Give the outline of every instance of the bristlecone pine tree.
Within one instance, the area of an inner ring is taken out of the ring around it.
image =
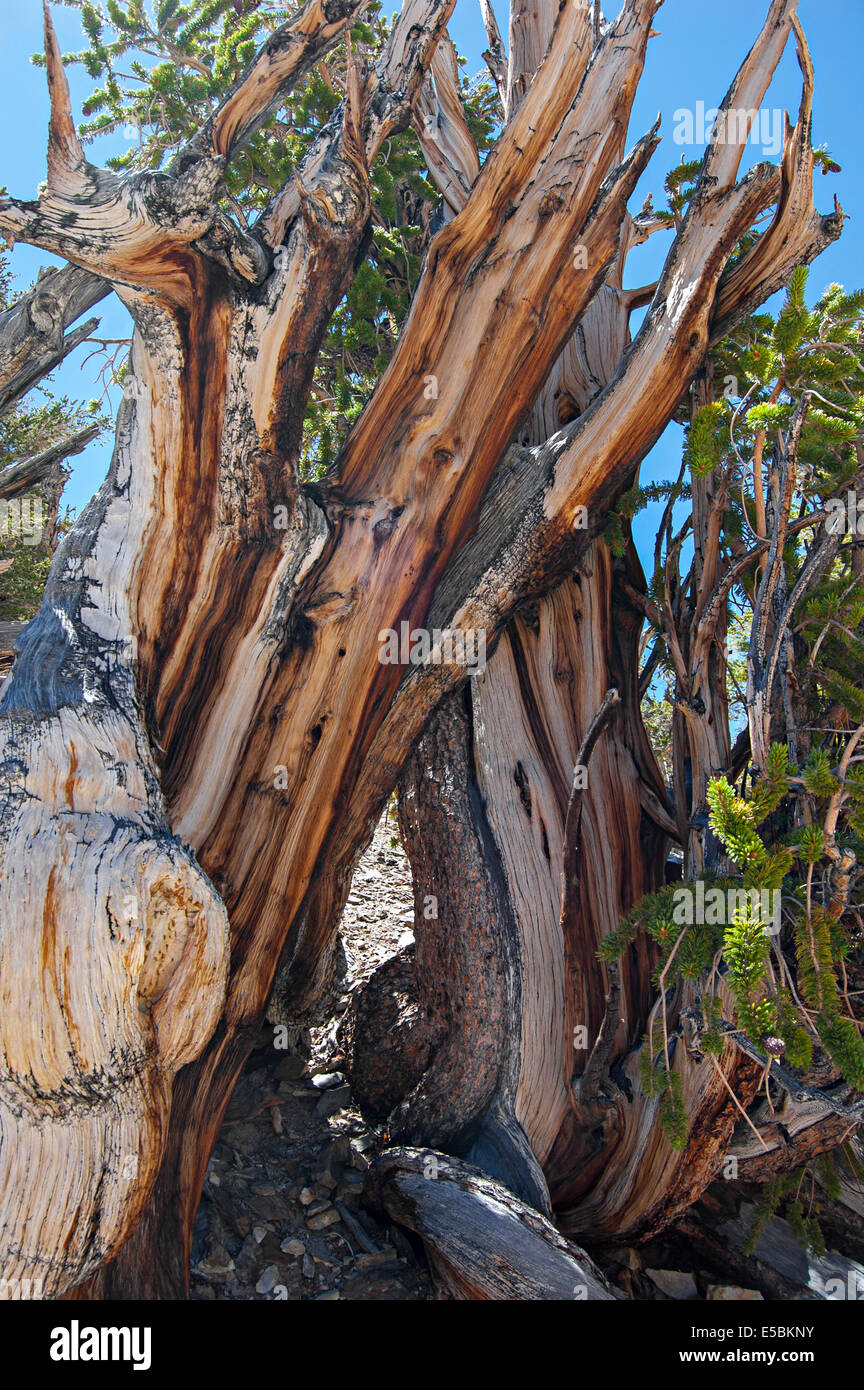
[[[717,1172],[745,1109],[759,1171],[771,1177],[841,1143],[860,1121],[861,1041],[837,981],[842,919],[854,907],[860,806],[847,634],[861,625],[859,562],[838,532],[796,553],[790,511],[809,396],[776,394],[754,426],[759,461],[776,436],[775,465],[749,487],[756,546],[720,544],[734,473],[727,446],[693,469],[694,601],[646,584],[627,529],[638,465],[672,418],[691,419],[691,452],[717,426],[709,370],[719,345],[842,231],[842,210],[820,216],[813,205],[812,66],[793,0],[775,0],[724,101],[715,137],[668,214],[626,205],[660,138],[655,128],[628,149],[624,141],[659,0],[625,0],[614,21],[588,0],[512,0],[509,57],[485,0],[491,97],[465,90],[446,28],[455,0],[406,0],[392,27],[364,21],[363,0],[313,0],[263,39],[257,4],[161,5],[147,33],[142,5],[108,2],[119,53],[135,43],[172,61],[139,67],[141,150],[104,171],[88,163],[73,118],[60,50],[46,9],[45,56],[51,99],[47,182],[37,201],[0,200],[5,235],[48,249],[115,289],[136,327],[109,477],[56,552],[39,615],[26,627],[2,702],[2,877],[0,881],[0,1268],[6,1280],[40,1280],[46,1297],[183,1297],[202,1177],[229,1097],[264,1018],[302,1025],[322,1006],[336,965],[336,927],[357,859],[396,784],[417,899],[416,979],[423,1037],[354,1038],[355,1083],[386,1048],[397,1103],[369,1187],[390,1216],[422,1237],[438,1277],[462,1298],[612,1297],[578,1244],[650,1235],[694,1203]],[[681,843],[687,880],[709,872],[750,888],[792,883],[791,944],[772,969],[765,932],[746,909],[723,930],[679,930],[665,883],[668,841]],[[754,113],[788,42],[797,44],[804,91],[779,161],[738,176]],[[729,748],[725,648],[729,596],[738,581],[753,602],[749,749]],[[812,653],[820,611],[832,620],[831,742],[786,754],[790,732],[827,689],[794,685],[790,642]],[[639,712],[646,679],[685,640],[675,703],[675,804],[671,802]],[[381,662],[381,635],[402,625],[485,636],[490,661],[471,680],[457,642],[420,664]],[[82,5],[98,131],[129,115],[98,6]],[[664,229],[672,239],[658,284],[624,288],[629,250]],[[423,156],[396,203],[381,157],[405,159],[412,128]],[[803,1113],[761,1125],[752,1101],[769,1084]],[[377,292],[390,296],[371,336],[351,328]],[[647,616],[658,654],[639,682],[640,635]],[[835,430],[830,475],[840,487],[850,438]],[[861,428],[835,373],[823,394]],[[813,1048],[825,1048],[831,1067],[809,1077]],[[630,312],[648,306],[631,343]]]

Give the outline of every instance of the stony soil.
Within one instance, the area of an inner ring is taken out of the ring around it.
[[[279,1049],[282,1036],[266,1028],[232,1097],[208,1170],[196,1225],[190,1297],[197,1300],[427,1300],[436,1298],[423,1255],[394,1227],[381,1223],[362,1202],[361,1194],[370,1156],[385,1143],[382,1132],[367,1124],[353,1106],[335,1033],[352,993],[382,963],[412,941],[413,903],[410,870],[392,818],[384,818],[357,870],[340,929],[347,970],[333,1018],[289,1048]]]

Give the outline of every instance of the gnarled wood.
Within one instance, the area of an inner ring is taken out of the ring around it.
[[[73,265],[57,270],[51,269],[42,274],[30,291],[0,315],[0,412],[4,412],[59,364],[98,327],[99,319],[92,318],[76,328],[71,328],[80,316],[110,293],[110,284]]]
[[[658,0],[629,0],[602,33],[583,0],[559,10],[542,66],[456,212],[433,240],[397,350],[333,469],[315,485],[301,481],[297,461],[305,403],[326,325],[357,267],[370,221],[369,164],[388,133],[409,125],[453,0],[406,0],[382,57],[368,72],[350,66],[345,99],[300,169],[251,230],[232,221],[219,204],[226,159],[358,13],[354,4],[313,0],[269,41],[204,129],[163,173],[119,177],[89,166],[76,136],[55,35],[45,20],[51,114],[48,188],[36,203],[0,202],[0,227],[110,279],[136,322],[131,367],[109,479],[58,551],[40,615],[27,628],[0,707],[6,784],[2,801],[0,1185],[4,1263],[59,1294],[102,1268],[89,1291],[116,1296],[182,1294],[200,1185],[222,1114],[281,967],[278,1010],[294,1019],[316,1006],[332,970],[335,910],[358,852],[430,714],[467,676],[455,658],[408,671],[379,662],[380,633],[401,623],[481,629],[516,674],[500,690],[480,676],[472,718],[491,733],[474,773],[487,806],[466,805],[468,743],[458,722],[439,725],[466,763],[453,802],[471,856],[484,822],[493,828],[519,926],[516,952],[483,851],[474,856],[470,909],[487,927],[456,944],[451,930],[428,954],[448,1008],[464,972],[488,954],[469,1022],[485,1011],[491,1030],[473,1056],[442,1048],[442,1086],[425,1122],[540,1206],[548,1202],[541,1156],[575,1225],[587,1217],[568,1161],[571,1065],[559,880],[572,760],[609,685],[627,692],[615,741],[594,749],[595,785],[581,812],[582,853],[600,854],[617,788],[626,789],[621,850],[625,878],[564,927],[590,951],[635,893],[652,883],[669,816],[634,708],[636,611],[613,612],[600,512],[657,437],[706,355],[723,292],[727,313],[750,298],[749,271],[722,278],[733,250],[760,212],[779,203],[766,278],[779,269],[810,143],[806,120],[789,135],[782,173],[766,165],[722,188],[706,169],[643,326],[606,384],[562,430],[503,458],[588,312],[623,320],[634,301],[620,286],[621,248],[647,229],[625,206],[658,140],[652,131],[625,157],[622,145]],[[645,1162],[630,1221],[651,1224],[664,1201],[685,1202],[705,1168],[665,1153],[650,1104],[625,1112],[607,1188],[590,1195],[603,1230],[627,1225],[627,1162]],[[489,1240],[489,1196],[497,1203],[494,1236],[530,1229],[527,1272],[480,1284],[409,1182],[418,1221],[467,1290],[535,1289],[551,1244],[554,1269],[571,1274],[573,1256],[541,1219],[482,1187],[476,1241]],[[731,1102],[679,1047],[675,1060],[711,1155],[726,1141]],[[530,838],[538,904],[520,891],[517,837],[525,831],[504,737],[524,719],[520,745],[534,762]],[[437,104],[453,111],[445,162],[454,170],[471,157],[452,99],[452,60],[443,51],[431,78]],[[628,1017],[619,1046],[631,1045],[646,1005],[643,960],[621,970]],[[598,645],[590,676],[576,699],[559,656],[575,649],[577,623]],[[580,1006],[590,1024],[605,1008],[605,983],[582,969]],[[811,222],[803,254],[812,255],[841,229],[839,218]],[[538,626],[525,606],[505,637],[516,607],[559,586]],[[597,589],[567,578],[578,554],[589,550]],[[531,703],[532,681],[556,727],[550,740]],[[453,1078],[467,1084],[465,1113],[453,1113]],[[789,5],[773,4],[768,25],[789,24]],[[573,528],[583,504],[593,516],[586,535]],[[23,1173],[39,1166],[37,1190],[24,1190]]]
[[[710,1182],[740,1116],[729,1094],[730,1081],[745,1103],[758,1073],[731,1047],[716,1070],[680,1045],[675,1056],[695,1125],[685,1154],[675,1154],[657,1126],[657,1103],[642,1096],[634,1053],[618,1081],[581,1090],[579,1076],[587,1051],[574,1060],[571,1037],[582,1026],[592,1041],[606,1027],[605,1070],[638,1042],[647,1020],[649,959],[630,957],[609,998],[595,950],[640,896],[662,883],[663,834],[675,830],[640,720],[636,656],[642,575],[619,573],[620,591],[637,600],[636,612],[612,601],[612,567],[606,547],[597,540],[581,554],[579,574],[510,623],[483,675],[471,682],[476,771],[432,732],[420,744],[401,796],[412,807],[427,785],[445,796],[451,820],[468,823],[468,862],[485,857],[507,894],[499,930],[513,943],[498,950],[495,968],[513,979],[508,1004],[519,1012],[503,1030],[497,1013],[474,1034],[474,1047],[498,1043],[502,1067],[495,1108],[509,1115],[543,1164],[562,1218],[578,1230],[631,1235],[673,1219]],[[498,618],[477,602],[484,554],[490,579],[512,596],[537,527],[536,513],[509,538],[504,529],[544,487],[543,464],[558,442],[545,443],[558,426],[576,416],[563,435],[595,459],[597,489],[579,494],[582,504],[612,498],[639,457],[633,437],[672,412],[713,336],[724,263],[711,257],[738,239],[761,199],[780,198],[774,227],[788,222],[789,163],[780,186],[764,169],[728,196],[744,146],[710,149],[699,192],[654,296],[652,319],[626,355],[628,311],[642,297],[622,291],[619,268],[602,289],[550,375],[520,436],[527,484],[500,470],[475,538],[458,559],[447,600],[440,591],[432,611],[469,624]],[[436,890],[445,904],[440,920],[429,924],[417,915],[418,964],[427,948],[436,959],[487,929],[491,899],[472,916],[469,904],[449,905],[466,864],[466,839],[423,834],[424,816],[403,813],[403,833],[425,893]],[[625,690],[624,715],[599,746],[583,798],[587,816],[576,866],[568,857],[563,920],[559,916],[567,792],[579,742],[612,679]],[[762,34],[726,100],[761,99],[786,40],[793,6],[774,3]],[[708,665],[717,632],[703,631],[692,670],[694,741],[723,737],[727,722],[703,698],[718,685]],[[440,969],[418,970],[419,1014],[471,1034],[471,1018],[440,995]],[[448,1072],[435,1061],[413,1094],[410,1115],[400,1112],[400,1134],[420,1142],[429,1137],[423,1121]],[[612,419],[606,411],[649,343],[659,356],[630,399],[641,408],[615,433],[624,400]],[[803,186],[812,173],[808,137],[811,71],[804,61],[805,87],[798,126],[787,142]],[[727,768],[730,749],[706,745],[695,759],[694,808],[701,808],[708,777]],[[812,217],[793,255],[811,257],[841,225]],[[482,1086],[456,1087],[459,1113],[481,1119],[490,1102]],[[744,275],[725,299],[726,312],[744,313],[751,305]],[[622,242],[622,254],[652,229],[653,214],[646,209]],[[463,966],[462,997],[472,998],[476,971],[450,959],[448,975]],[[454,816],[455,791],[464,784],[475,815]],[[519,1191],[520,1171],[511,1161],[507,1170],[487,1168]],[[705,566],[703,605],[714,599],[715,572]],[[709,548],[715,501],[705,497],[705,541]],[[405,683],[398,718],[410,717],[413,692]],[[547,483],[546,516],[564,501]],[[505,1059],[515,1053],[518,1083],[509,1083]],[[456,575],[472,598],[460,609]],[[781,256],[777,272],[788,276],[794,261]],[[454,184],[452,159],[441,189]],[[687,821],[678,831],[686,845],[691,837]]]
[[[438,1275],[457,1299],[540,1301],[554,1300],[611,1301],[615,1296],[586,1254],[563,1239],[550,1222],[480,1171],[430,1149],[404,1149],[387,1150],[373,1167],[373,1184],[379,1201],[390,1216],[422,1237]]]
[[[49,446],[38,453],[0,469],[0,499],[18,496],[42,481],[67,458],[80,452],[98,436],[100,426],[95,424],[83,428]]]

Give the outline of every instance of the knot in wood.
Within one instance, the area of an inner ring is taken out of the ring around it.
[[[555,190],[547,190],[540,202],[538,210],[538,214],[542,219],[550,216],[556,212],[563,206],[564,200],[562,194]]]

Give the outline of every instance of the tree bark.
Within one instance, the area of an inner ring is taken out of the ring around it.
[[[461,1300],[576,1301],[612,1301],[615,1296],[586,1253],[569,1244],[543,1216],[514,1197],[508,1188],[489,1179],[486,1173],[431,1150],[394,1149],[376,1162],[373,1179],[379,1202],[392,1218],[422,1237],[438,1277],[454,1297]]]
[[[302,167],[251,230],[232,222],[219,203],[225,164],[361,10],[349,0],[312,0],[275,34],[168,172],[123,178],[89,166],[76,135],[56,38],[45,14],[51,110],[47,189],[36,203],[0,202],[0,227],[109,280],[135,319],[132,363],[109,478],[56,553],[42,609],[25,633],[2,702],[4,846],[0,887],[0,1200],[6,1277],[41,1278],[48,1297],[82,1284],[105,1296],[178,1296],[185,1290],[192,1223],[220,1119],[280,971],[279,1007],[290,1016],[309,1014],[333,971],[335,913],[379,811],[434,709],[466,680],[465,665],[450,657],[408,671],[379,661],[380,634],[401,624],[485,630],[491,647],[519,605],[544,596],[573,569],[580,507],[597,515],[656,439],[703,359],[715,324],[839,233],[843,215],[821,220],[812,208],[808,89],[780,171],[764,165],[735,183],[742,147],[711,147],[696,197],[639,335],[588,410],[550,439],[502,457],[620,253],[627,201],[658,140],[653,131],[622,158],[618,131],[626,128],[658,0],[628,0],[596,46],[593,7],[579,2],[559,10],[545,61],[455,217],[433,239],[398,349],[332,471],[316,485],[296,473],[304,407],[324,329],[361,259],[370,211],[368,168],[389,134],[410,122],[453,0],[406,0],[385,51],[368,71],[351,66],[346,99]],[[567,940],[606,925],[580,916],[552,941],[548,927],[573,755],[610,683],[622,685],[625,757],[597,743],[596,783],[580,817],[583,846],[605,847],[617,787],[626,787],[620,904],[656,871],[638,863],[637,834],[654,854],[667,828],[632,701],[634,618],[624,613],[617,637],[605,586],[594,595],[583,579],[581,624],[602,634],[581,703],[554,674],[555,636],[519,617],[520,651],[502,637],[499,660],[532,665],[563,731],[544,749],[542,727],[525,726],[524,756],[537,759],[530,828],[543,923],[529,929],[533,905],[522,899],[520,1004],[497,920],[486,932],[493,966],[482,997],[507,1020],[505,1056],[449,1057],[471,1091],[464,1118],[438,1111],[452,1141],[492,1167],[515,1153],[533,1206],[544,1201],[541,1154],[568,1202],[572,1175],[559,1162],[568,1101]],[[498,741],[479,771],[505,870],[526,813],[511,795],[512,759]],[[770,76],[790,29],[793,0],[777,0],[732,93],[744,96]],[[777,203],[775,220],[748,258],[722,279],[730,254],[761,211]],[[515,728],[517,683],[481,708],[488,729]],[[639,964],[623,969],[628,1042],[646,1000]],[[552,601],[571,651],[577,591],[570,583]],[[589,1024],[602,1006],[597,978],[582,969],[579,1005]],[[640,1198],[642,1215],[671,1184],[662,1156]],[[715,1086],[686,1078],[697,1115],[720,1108]],[[488,946],[477,935],[461,955],[443,941],[442,973]],[[471,892],[498,910],[484,854]],[[511,1027],[529,1008],[547,1033],[539,1040]],[[639,1157],[648,1143],[640,1128],[615,1150]],[[607,1221],[621,1223],[622,1169]]]
[[[411,1091],[390,1117],[395,1138],[465,1155],[545,1212],[550,1198],[566,1228],[600,1237],[645,1231],[672,1220],[712,1180],[739,1116],[729,1093],[729,1077],[745,1104],[757,1072],[731,1048],[717,1073],[679,1047],[675,1066],[684,1079],[694,1128],[685,1154],[677,1157],[659,1131],[656,1103],[643,1097],[636,1062],[652,999],[650,952],[635,947],[611,980],[595,960],[598,947],[640,898],[663,884],[666,837],[671,833],[684,845],[692,874],[705,866],[707,781],[729,766],[728,724],[717,666],[718,619],[685,655],[692,717],[676,735],[687,740],[688,785],[675,788],[684,814],[676,828],[639,711],[638,642],[645,581],[632,546],[619,563],[599,536],[580,552],[577,570],[546,597],[524,603],[467,696],[439,715],[415,752],[400,787],[400,824],[416,882],[415,1026],[377,1037],[366,1058],[411,1042]],[[629,340],[629,311],[642,296],[621,286],[627,251],[654,228],[648,212],[640,223],[624,223],[619,257],[519,430],[519,446],[539,450],[557,427],[583,415],[620,370]],[[552,28],[542,6],[513,10],[508,110],[519,102],[534,72],[514,74],[514,64],[540,61]],[[577,752],[608,689],[621,700],[586,769],[577,768],[578,830],[570,834],[568,807]],[[704,590],[702,606],[715,596],[717,503],[706,485],[696,502]],[[767,27],[726,102],[767,84],[778,36]],[[723,306],[726,327],[751,304],[749,275],[735,307],[728,291]],[[443,191],[467,181],[471,168],[455,169],[451,154]],[[416,1056],[425,1050],[433,1059],[418,1084]],[[695,374],[683,364],[676,385],[682,394]],[[437,905],[434,921],[423,911],[430,894]],[[615,501],[614,482],[603,493],[606,505]],[[618,471],[617,491],[634,481]],[[800,128],[809,118],[806,85]]]
[[[58,270],[51,269],[41,273],[37,282],[28,293],[0,315],[0,413],[4,412],[58,365],[98,327],[100,320],[93,318],[67,332],[80,316],[110,293],[111,287],[106,281],[76,266],[68,265]]]

